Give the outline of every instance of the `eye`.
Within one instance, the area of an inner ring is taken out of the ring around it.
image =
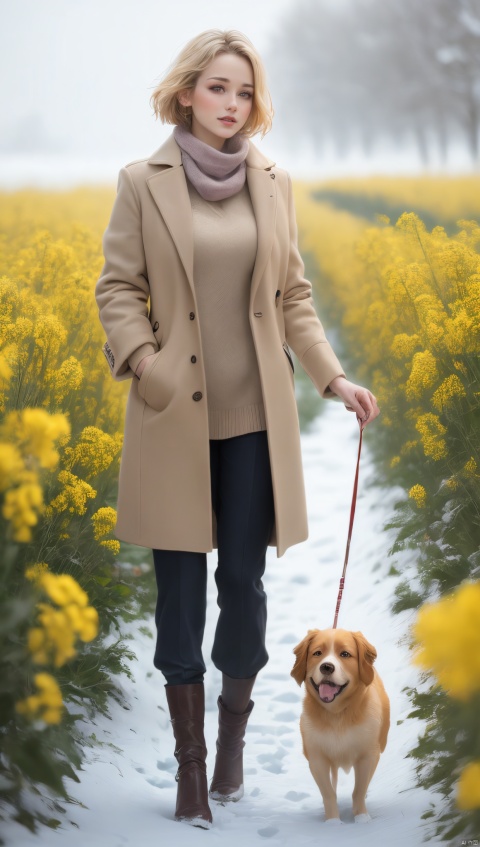
[[[240,93],[247,95],[245,99],[251,99],[253,95],[249,92],[245,91]]]
[[[348,658],[351,657],[351,654],[346,651],[342,651],[340,655],[342,657]]]
[[[210,87],[210,90],[214,91],[218,89],[219,89],[223,90],[223,86],[219,85],[215,85]]]
[[[313,656],[321,656],[322,654],[323,653],[319,650],[318,650],[313,653]]]

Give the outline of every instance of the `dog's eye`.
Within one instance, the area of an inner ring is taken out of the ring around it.
[[[339,655],[342,657],[346,657],[345,658],[351,657],[351,654],[346,651],[341,651],[343,652]]]
[[[319,650],[318,650],[313,653],[313,656],[321,656],[322,654],[323,653]]]

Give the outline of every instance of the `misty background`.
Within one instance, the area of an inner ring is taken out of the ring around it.
[[[148,99],[186,41],[207,28],[240,29],[253,41],[263,58],[275,110],[273,129],[262,141],[258,135],[252,141],[297,178],[310,178],[372,173],[467,172],[480,170],[480,0],[243,0],[239,2],[212,0],[205,6],[193,0],[173,2],[137,0],[0,0],[0,69],[0,187],[13,188],[28,185],[54,186],[115,181],[119,169],[128,161],[149,156],[173,130],[155,119]]]

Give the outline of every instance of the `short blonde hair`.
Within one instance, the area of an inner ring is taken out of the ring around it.
[[[183,90],[194,88],[199,76],[220,53],[235,53],[247,59],[250,63],[253,71],[254,85],[252,108],[249,117],[241,131],[245,136],[250,137],[261,131],[263,137],[271,129],[274,112],[266,81],[266,72],[262,61],[252,42],[239,30],[227,30],[211,29],[203,32],[191,39],[183,48],[168,70],[167,74],[156,87],[150,99],[156,118],[160,118],[163,123],[181,125],[191,128],[191,108],[182,106],[176,96]]]

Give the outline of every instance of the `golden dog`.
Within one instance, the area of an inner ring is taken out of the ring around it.
[[[348,773],[353,765],[355,776],[355,783],[352,798],[355,821],[364,823],[370,820],[365,803],[367,789],[386,744],[390,721],[390,704],[382,682],[373,664],[377,656],[376,650],[361,633],[339,629],[309,630],[307,635],[294,649],[296,659],[291,675],[300,686],[305,681],[305,694],[300,724],[304,754],[308,761],[311,772],[321,792],[325,809],[325,820],[330,823],[340,823],[336,792],[339,766]]]

